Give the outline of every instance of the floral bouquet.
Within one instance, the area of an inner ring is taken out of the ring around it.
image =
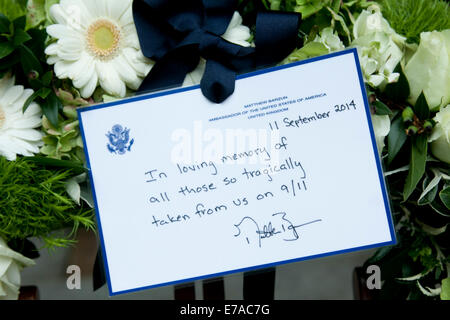
[[[199,84],[208,99],[220,103],[233,93],[235,75],[259,68],[307,59],[352,47],[357,48],[368,94],[379,154],[383,162],[399,244],[380,249],[365,264],[381,267],[383,284],[373,298],[428,299],[450,299],[450,108],[450,5],[444,0],[227,0],[220,4],[216,1],[88,0],[0,0],[0,298],[17,299],[20,289],[20,269],[31,266],[39,251],[28,239],[36,236],[49,248],[76,245],[75,234],[80,227],[95,230],[95,222],[76,108],[131,96],[144,91]]]

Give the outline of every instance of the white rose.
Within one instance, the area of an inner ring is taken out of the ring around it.
[[[353,35],[355,39],[368,35],[381,32],[386,34],[392,37],[393,41],[400,45],[404,45],[406,38],[396,33],[394,29],[390,25],[388,21],[383,17],[379,5],[372,5],[367,10],[363,10],[355,22],[353,29]]]
[[[382,151],[385,145],[384,140],[385,142],[385,137],[389,134],[390,130],[390,119],[388,115],[372,115],[372,122],[374,130],[374,133],[377,145],[379,155],[381,156]]]
[[[399,74],[394,72],[394,70],[403,57],[404,53],[405,38],[399,35],[392,29],[387,21],[382,16],[378,6],[370,6],[369,11],[364,9],[355,22],[353,29],[353,34],[355,39],[351,44],[358,49],[358,53],[365,81],[373,87],[379,87],[383,90],[387,83],[397,82]]]
[[[431,144],[431,151],[434,156],[440,160],[450,164],[450,105],[445,106],[447,107],[441,109],[436,115],[434,119],[437,123],[430,138]]]
[[[321,43],[327,48],[329,52],[340,51],[338,50],[343,50],[345,47],[341,40],[337,34],[331,27],[328,27],[323,29],[320,33],[320,35],[316,35],[316,38],[312,41]]]
[[[18,299],[21,279],[20,275],[20,271],[25,267],[34,265],[35,262],[14,251],[9,248],[4,240],[0,236],[0,300],[14,300]]]
[[[411,58],[405,68],[405,74],[408,80],[411,90],[410,103],[414,104],[421,93],[423,91],[429,106],[431,109],[444,106],[450,103],[450,28],[441,32],[436,31],[430,32],[423,32],[420,36],[420,43],[416,52]]]

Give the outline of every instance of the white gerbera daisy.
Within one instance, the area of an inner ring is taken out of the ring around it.
[[[126,86],[134,90],[138,89],[143,79],[148,73],[153,65],[151,61],[143,56],[133,19],[132,10],[132,0],[61,0],[59,4],[53,5],[50,10],[51,17],[58,23],[47,27],[47,33],[58,41],[49,45],[46,49],[49,64],[54,64],[55,75],[59,78],[68,78],[72,80],[75,87],[79,89],[82,97],[87,98],[92,95],[98,84],[110,95],[124,97],[126,93]]]
[[[35,153],[39,153],[39,146],[43,145],[41,132],[34,129],[40,126],[42,122],[40,106],[33,102],[23,114],[23,106],[26,100],[33,94],[33,90],[29,89],[24,89],[23,86],[15,86],[13,77],[6,75],[0,81],[0,155],[5,157],[11,161],[16,160],[17,154],[31,157]]]
[[[248,27],[242,24],[243,20],[239,13],[240,12],[235,11],[233,15],[231,20],[225,32],[222,36],[222,38],[232,43],[246,47],[252,46],[247,40],[251,37],[250,30]],[[192,72],[188,73],[184,81],[183,86],[188,86],[195,85],[200,83],[206,68],[206,61],[202,57],[198,66]]]

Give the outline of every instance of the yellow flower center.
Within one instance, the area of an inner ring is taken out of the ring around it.
[[[0,129],[2,128],[5,122],[6,118],[5,114],[0,105]]]
[[[98,58],[103,59],[109,59],[114,57],[119,47],[120,37],[120,28],[110,21],[105,19],[100,19],[95,22],[89,26],[87,33],[87,45],[89,50],[92,54]]]

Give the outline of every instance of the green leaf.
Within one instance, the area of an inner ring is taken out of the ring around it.
[[[405,127],[402,118],[401,113],[399,113],[392,122],[390,131],[388,137],[388,164],[390,164],[404,145],[407,139],[407,135],[405,131]]]
[[[48,95],[52,92],[52,90],[46,87],[42,87],[44,88],[41,88],[38,92],[40,98],[45,99],[49,96]]]
[[[442,178],[442,173],[441,175],[439,171],[431,181],[430,182],[428,176],[425,177],[422,185],[423,191],[420,197],[419,196],[418,204],[420,205],[424,205],[429,204],[434,201],[438,191],[438,185]]]
[[[410,162],[410,167],[409,171],[404,188],[403,194],[404,202],[408,199],[415,189],[417,185],[423,176],[425,172],[426,163],[427,155],[427,147],[428,147],[426,135],[420,135],[412,137],[411,159]]]
[[[40,74],[42,74],[43,70],[41,65],[39,61],[33,52],[27,47],[23,45],[19,46],[19,50],[23,72],[26,74],[30,73],[32,71],[36,71]]]
[[[438,200],[440,199],[435,199],[430,205],[433,210],[440,215],[447,218],[450,218],[450,213],[447,207],[443,205],[441,201]]]
[[[450,187],[446,187],[448,188],[443,189],[439,194],[441,200],[444,205],[450,210]]]
[[[85,172],[87,169],[85,168],[79,163],[66,160],[61,160],[43,157],[35,156],[33,157],[24,157],[23,159],[30,162],[33,162],[41,166],[47,167],[58,168],[76,169],[77,171],[81,171]]]
[[[19,63],[20,63],[20,59],[19,55],[15,54],[11,54],[6,57],[2,59],[0,59],[0,70],[4,71],[9,69],[13,67],[15,65]]]
[[[46,19],[45,4],[45,0],[28,0],[27,9],[27,29],[34,28],[43,23]]]
[[[24,43],[32,39],[32,37],[26,32],[22,29],[17,29],[15,32],[13,40],[14,46],[19,46]]]
[[[450,277],[447,278],[442,280],[441,287],[441,292],[440,296],[441,300],[450,300]]]
[[[382,102],[378,100],[377,99],[374,103],[375,109],[377,115],[391,115],[393,114],[389,107]]]
[[[10,21],[4,14],[0,12],[0,33],[3,34],[10,33]]]
[[[397,82],[393,83],[387,85],[385,89],[385,93],[389,98],[395,102],[400,103],[404,103],[404,101],[406,101],[410,94],[410,89],[408,81],[402,70],[400,63],[399,63],[395,69],[394,72],[398,73],[400,74],[399,79]]]
[[[26,25],[26,16],[24,15],[19,17],[14,20],[13,21],[13,25],[15,30],[22,29],[22,30],[25,29]]]
[[[9,42],[3,42],[1,43],[0,44],[0,59],[2,59],[6,57],[12,53],[15,49],[15,47]]]
[[[25,15],[26,11],[26,1],[28,0],[0,0],[0,12],[4,14],[8,19],[12,21],[18,17]]]
[[[33,93],[25,102],[23,108],[23,112],[25,112],[34,100],[38,97],[43,98],[41,99],[46,99],[47,97],[52,91],[51,89],[44,87],[43,87]]]
[[[61,107],[62,109],[62,104],[54,92],[51,92],[45,100],[41,103],[41,107],[43,111],[44,114],[50,122],[54,127],[58,127],[58,112]]]
[[[39,95],[39,91],[35,91],[25,102],[22,111],[23,109],[23,113],[25,113],[25,112],[31,104]]]
[[[326,54],[329,52],[327,48],[321,43],[317,42],[310,42],[304,46],[300,49],[296,50],[289,55],[283,62],[284,63],[289,63],[306,59]]]
[[[430,118],[430,112],[429,107],[424,94],[423,91],[422,91],[416,102],[415,106],[413,108],[416,116],[421,120],[426,120]]]
[[[42,84],[47,87],[50,86],[51,82],[53,78],[53,72],[51,71],[49,71],[43,75],[42,80]]]

